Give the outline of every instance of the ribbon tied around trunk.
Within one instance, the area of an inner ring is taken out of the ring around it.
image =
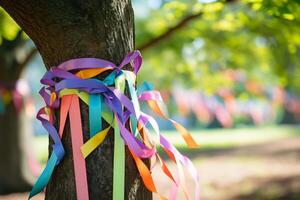
[[[155,185],[151,170],[155,164],[159,163],[164,174],[171,180],[172,184],[168,199],[175,199],[178,189],[182,188],[186,199],[190,198],[186,187],[183,166],[189,172],[195,183],[195,190],[194,199],[199,200],[199,179],[197,171],[189,159],[178,151],[160,132],[159,127],[155,119],[141,110],[140,103],[147,102],[150,108],[159,116],[171,122],[181,134],[189,147],[194,148],[198,146],[185,128],[167,116],[160,92],[153,90],[152,84],[144,83],[136,90],[136,76],[142,64],[142,58],[139,51],[133,51],[126,56],[119,66],[109,61],[96,58],[84,58],[72,59],[50,69],[41,79],[41,83],[45,85],[40,91],[46,105],[38,112],[37,117],[49,134],[53,142],[51,154],[45,168],[35,184],[28,198],[30,198],[42,191],[46,186],[50,179],[55,167],[60,164],[64,156],[65,152],[61,139],[63,135],[66,120],[69,115],[74,167],[77,200],[89,200],[85,160],[105,139],[110,129],[114,129],[113,187],[113,200],[124,199],[125,190],[125,146],[129,149],[146,188],[150,191],[158,194],[162,200],[167,198],[159,192]],[[89,106],[89,133],[83,133],[80,106],[80,100]],[[157,150],[158,146],[162,148],[173,162],[178,166],[176,172],[171,172]],[[54,112],[59,110],[59,126],[57,130],[54,125],[56,120]],[[150,168],[143,162],[144,157],[152,160]],[[89,134],[89,140],[84,143],[82,134]],[[128,64],[133,68],[132,72],[122,68]],[[102,81],[96,78],[103,73],[107,75]],[[104,120],[108,126],[103,127],[102,120]]]

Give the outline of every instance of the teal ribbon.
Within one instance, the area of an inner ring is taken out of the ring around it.
[[[103,99],[102,95],[98,94],[90,94],[89,97],[89,121],[90,133],[90,137],[92,137],[100,131],[102,130],[102,109],[103,103],[102,105]],[[115,81],[117,74],[115,71],[112,71],[103,81],[99,81],[107,85],[112,85]]]
[[[135,137],[138,137],[137,125],[137,121],[135,117],[134,116],[130,116],[130,121],[132,133],[134,133]]]
[[[134,85],[135,85],[134,81],[136,80],[133,80],[131,75],[129,74],[133,72],[125,71],[124,72],[125,76],[128,83],[128,86],[131,99],[136,111],[137,112],[135,116],[134,115],[130,115],[130,122],[132,131],[136,137],[138,136],[137,125],[137,121],[136,117],[139,117],[140,115],[140,108],[138,100],[138,98]]]
[[[52,173],[53,173],[55,167],[58,160],[58,159],[55,153],[53,151],[49,159],[45,168],[40,176],[36,182],[31,192],[30,191],[29,199],[31,198],[40,192],[45,188],[49,181]]]
[[[118,75],[119,74],[115,71],[113,71],[103,80],[104,84],[109,85],[113,85],[115,82],[115,80]]]
[[[137,90],[137,94],[139,95],[146,91],[150,91],[154,89],[154,88],[153,84],[147,82],[143,82],[138,88]]]
[[[6,111],[5,110],[4,102],[1,96],[0,97],[0,114],[2,114]]]
[[[103,97],[99,94],[90,94],[89,97],[89,121],[90,133],[90,137],[92,137],[100,131],[102,130],[102,105]]]

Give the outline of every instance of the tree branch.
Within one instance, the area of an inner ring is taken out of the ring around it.
[[[162,41],[168,38],[176,32],[187,25],[189,22],[196,18],[201,16],[204,13],[200,12],[199,13],[190,15],[188,15],[185,17],[177,24],[173,27],[169,28],[167,31],[156,37],[152,39],[151,39],[137,48],[138,50],[143,51],[152,47],[156,45]]]
[[[197,18],[202,16],[203,12],[201,10],[201,12],[194,14],[190,14],[184,17],[179,23],[174,26],[170,28],[160,35],[156,37],[151,39],[140,46],[137,49],[141,51],[145,51],[145,50],[153,47],[160,43],[162,41],[169,38],[171,36],[179,30],[183,28],[191,21],[192,21]],[[225,3],[229,3],[237,1],[235,0],[225,0],[224,4]]]

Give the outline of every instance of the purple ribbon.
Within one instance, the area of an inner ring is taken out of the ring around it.
[[[92,94],[102,94],[104,98],[104,101],[117,116],[118,125],[120,126],[120,131],[125,143],[131,147],[135,151],[138,156],[145,158],[151,157],[155,153],[155,149],[150,149],[132,135],[125,127],[125,118],[127,119],[128,114],[124,114],[122,107],[123,105],[132,114],[136,115],[136,112],[132,103],[129,98],[117,90],[101,81],[96,79],[81,79],[69,71],[74,70],[102,68],[112,67],[113,69],[112,73],[117,70],[118,71],[122,69],[125,65],[130,64],[132,65],[134,73],[138,73],[142,62],[142,59],[139,51],[134,51],[126,56],[119,66],[117,66],[113,63],[106,60],[95,58],[81,58],[69,60],[61,64],[56,67],[52,67],[42,78],[41,83],[50,87],[43,87],[40,91],[40,93],[48,107],[54,109],[59,107],[59,100],[58,95],[59,91],[67,88],[72,89],[77,89]],[[37,116],[37,117],[48,132],[55,144],[53,150],[58,158],[58,162],[60,162],[64,154],[64,149],[55,127],[47,120],[42,117],[44,113],[43,109],[41,109]],[[55,93],[56,97],[55,101],[51,103],[51,93]]]
[[[154,144],[152,148],[148,147],[138,139],[125,127],[125,123],[132,116],[145,127],[149,123],[154,129],[159,136],[159,129],[155,119],[140,111],[138,104],[138,99],[142,101],[156,100],[163,101],[158,91],[144,91],[138,98],[132,83],[131,82],[130,94],[137,100],[133,101],[114,87],[114,79],[122,73],[126,73],[120,70],[125,66],[129,64],[133,67],[133,71],[136,75],[141,67],[142,59],[139,51],[134,51],[126,56],[119,66],[109,61],[96,58],[81,58],[69,60],[61,64],[56,67],[52,67],[42,78],[41,83],[47,86],[40,89],[40,93],[44,100],[47,106],[50,110],[59,108],[60,103],[59,98],[59,92],[64,89],[75,89],[86,92],[90,94],[101,94],[105,103],[115,115],[120,132],[125,144],[140,158],[151,158],[156,152],[156,147]],[[55,119],[47,119],[46,112],[46,108],[43,108],[38,112],[37,117],[48,132],[54,142],[53,151],[57,158],[56,165],[59,164],[63,157],[65,152],[61,140],[57,131],[53,124],[54,124]],[[189,159],[178,152],[176,148],[167,141],[161,134],[158,138],[161,145],[171,151],[181,163],[188,168],[196,183],[196,187],[198,187],[198,175],[196,170]],[[71,72],[85,69],[108,68],[113,68],[107,78],[102,81],[93,78],[87,79],[83,79],[76,76]],[[198,190],[196,190],[195,198],[199,198]],[[150,88],[149,84],[146,88]]]

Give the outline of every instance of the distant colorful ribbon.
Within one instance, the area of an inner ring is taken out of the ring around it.
[[[136,77],[142,62],[142,58],[139,51],[134,51],[126,56],[119,66],[105,60],[94,58],[82,58],[70,60],[50,69],[40,81],[45,85],[40,92],[46,104],[38,113],[37,117],[48,132],[54,143],[52,153],[46,166],[30,193],[30,198],[42,191],[49,181],[54,169],[63,159],[65,152],[61,141],[67,116],[69,116],[73,154],[77,199],[84,200],[89,200],[85,158],[103,142],[110,129],[114,129],[115,139],[114,143],[113,196],[114,200],[124,199],[125,163],[125,144],[129,149],[146,188],[152,192],[157,193],[162,199],[166,199],[156,188],[150,169],[142,160],[142,158],[157,158],[165,175],[169,177],[173,184],[169,199],[175,199],[178,188],[182,186],[186,199],[190,199],[184,181],[183,165],[195,180],[195,199],[199,200],[199,178],[196,170],[189,159],[178,152],[176,148],[161,135],[156,121],[152,117],[141,111],[139,102],[146,101],[152,110],[160,116],[170,121],[182,135],[189,147],[197,147],[197,144],[185,128],[173,120],[169,119],[164,112],[162,99],[159,92],[152,90],[152,85],[145,83],[136,91],[135,83]],[[82,131],[82,126],[79,103],[79,98],[89,106],[89,113],[90,139],[83,144]],[[171,173],[166,164],[157,151],[159,145],[177,165],[177,178]],[[53,114],[55,109],[60,109],[60,119],[58,132],[54,125],[55,118]],[[103,81],[94,78],[104,72],[109,72],[107,77]],[[133,72],[122,70],[124,66],[130,64],[133,68]],[[109,127],[103,127],[102,118],[108,123]],[[124,94],[127,85],[130,98]],[[124,126],[129,120],[130,128]],[[148,127],[152,127],[154,131],[149,131]]]
[[[0,115],[4,113],[6,105],[12,102],[13,103],[15,107],[17,112],[19,113],[24,103],[23,102],[23,98],[19,91],[13,86],[5,84],[1,82],[0,83]]]

